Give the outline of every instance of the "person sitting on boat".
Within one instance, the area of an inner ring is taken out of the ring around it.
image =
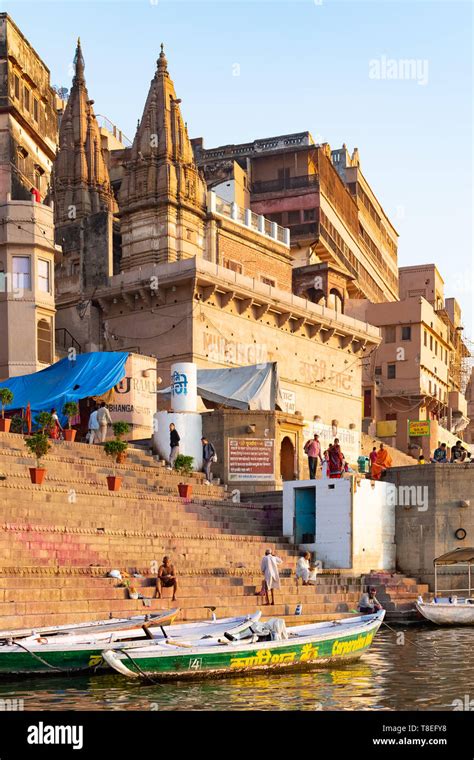
[[[363,593],[360,598],[358,607],[359,611],[363,614],[373,614],[384,608],[377,599],[376,596],[376,591],[375,587],[370,587],[368,591]]]
[[[163,564],[159,567],[156,585],[156,591],[155,598],[161,598],[161,593],[163,588],[173,587],[173,592],[172,601],[176,601],[177,582],[174,567],[171,563],[168,556],[163,556]]]
[[[269,592],[271,592],[271,605],[274,605],[274,589],[280,589],[280,580],[278,568],[278,564],[282,564],[282,559],[274,555],[272,549],[266,549],[265,554],[261,562],[261,570],[264,576],[266,603],[268,605],[270,604],[269,597]]]
[[[303,585],[309,585],[310,569],[310,563],[311,555],[309,551],[302,551],[298,560],[296,568],[296,580],[297,586],[299,578],[302,578]]]

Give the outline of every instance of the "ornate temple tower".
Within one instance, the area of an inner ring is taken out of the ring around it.
[[[134,269],[148,263],[168,262],[199,255],[204,248],[204,224],[206,213],[206,186],[194,160],[193,152],[174,87],[167,68],[167,62],[162,45],[155,75],[152,81],[141,121],[138,125],[129,160],[125,162],[124,175],[119,195],[122,241],[122,270]]]
[[[94,101],[89,99],[84,74],[84,60],[79,39],[74,60],[75,72],[69,98],[61,122],[59,137],[59,151],[54,167],[54,188],[56,239],[63,248],[63,257],[57,269],[56,278],[58,295],[71,291],[82,292],[90,287],[106,283],[108,277],[112,275],[112,244],[113,240],[112,221],[117,208],[102,150],[100,130],[93,110]]]

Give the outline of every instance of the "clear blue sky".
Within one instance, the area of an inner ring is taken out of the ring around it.
[[[357,145],[365,175],[400,234],[399,265],[435,262],[445,280],[445,295],[457,297],[464,311],[465,335],[473,338],[472,131],[472,3],[468,0],[366,0],[326,0],[185,2],[177,0],[99,0],[88,2],[7,0],[3,5],[51,69],[51,83],[69,87],[76,37],[81,36],[86,65],[87,84],[97,112],[106,115],[132,138],[141,113],[162,40],[165,45],[170,70],[191,136],[203,136],[207,147],[308,129],[318,141],[328,141],[333,149],[345,142],[350,150]],[[384,60],[415,59],[420,67],[414,79],[387,78],[387,69],[373,78]]]

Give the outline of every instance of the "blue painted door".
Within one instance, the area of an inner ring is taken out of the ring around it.
[[[295,496],[295,544],[308,543],[314,543],[316,530],[315,525],[316,510],[315,501],[316,495],[314,487],[296,488],[294,492]]]

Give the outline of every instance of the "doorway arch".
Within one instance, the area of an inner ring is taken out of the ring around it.
[[[280,455],[280,470],[282,481],[294,480],[295,476],[295,448],[290,436],[286,436],[281,440]]]

